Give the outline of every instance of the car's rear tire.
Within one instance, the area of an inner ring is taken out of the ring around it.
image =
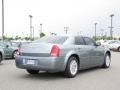
[[[109,68],[111,63],[111,59],[109,54],[107,53],[106,53],[103,66],[101,67],[105,68]]]
[[[71,78],[75,77],[78,71],[78,61],[76,57],[70,57],[67,63],[66,69],[65,69],[64,73],[66,77]]]
[[[39,72],[39,70],[31,70],[27,69],[27,72],[30,74],[38,74]]]
[[[0,53],[0,64],[2,60],[2,55]]]

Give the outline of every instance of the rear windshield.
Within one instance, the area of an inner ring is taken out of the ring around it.
[[[66,41],[68,37],[62,36],[47,36],[43,37],[39,39],[34,41],[36,43],[44,42],[47,43],[60,44],[62,44]]]

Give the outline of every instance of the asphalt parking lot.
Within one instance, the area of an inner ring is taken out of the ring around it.
[[[112,58],[111,67],[108,69],[97,68],[81,71],[78,74],[75,78],[66,78],[60,73],[56,73],[52,74],[44,72],[41,72],[37,75],[30,75],[24,70],[16,68],[14,60],[6,60],[1,63],[3,64],[0,64],[0,90],[120,90],[120,53],[118,52],[112,52]]]

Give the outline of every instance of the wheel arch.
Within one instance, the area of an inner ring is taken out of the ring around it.
[[[67,63],[70,57],[72,57],[72,56],[77,58],[78,62],[78,68],[80,65],[80,58],[78,54],[73,51],[72,51],[68,53],[65,58],[65,68],[63,69],[66,69]]]
[[[109,55],[111,59],[111,52],[110,51],[106,51],[105,53],[106,54],[104,55],[109,54]]]
[[[111,52],[108,50],[107,50],[104,55],[104,62],[102,66],[102,68],[109,68],[110,65],[109,63],[109,66],[107,66],[106,61],[106,55],[108,54],[110,58],[111,61]]]
[[[77,59],[78,63],[78,66],[80,64],[80,60],[78,55],[77,54],[73,54],[68,58],[73,57],[75,57]]]

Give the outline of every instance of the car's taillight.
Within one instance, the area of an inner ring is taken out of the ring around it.
[[[50,55],[54,57],[59,57],[60,53],[60,49],[57,45],[53,45],[52,49],[51,50]]]
[[[20,46],[17,50],[17,55],[20,55]]]

